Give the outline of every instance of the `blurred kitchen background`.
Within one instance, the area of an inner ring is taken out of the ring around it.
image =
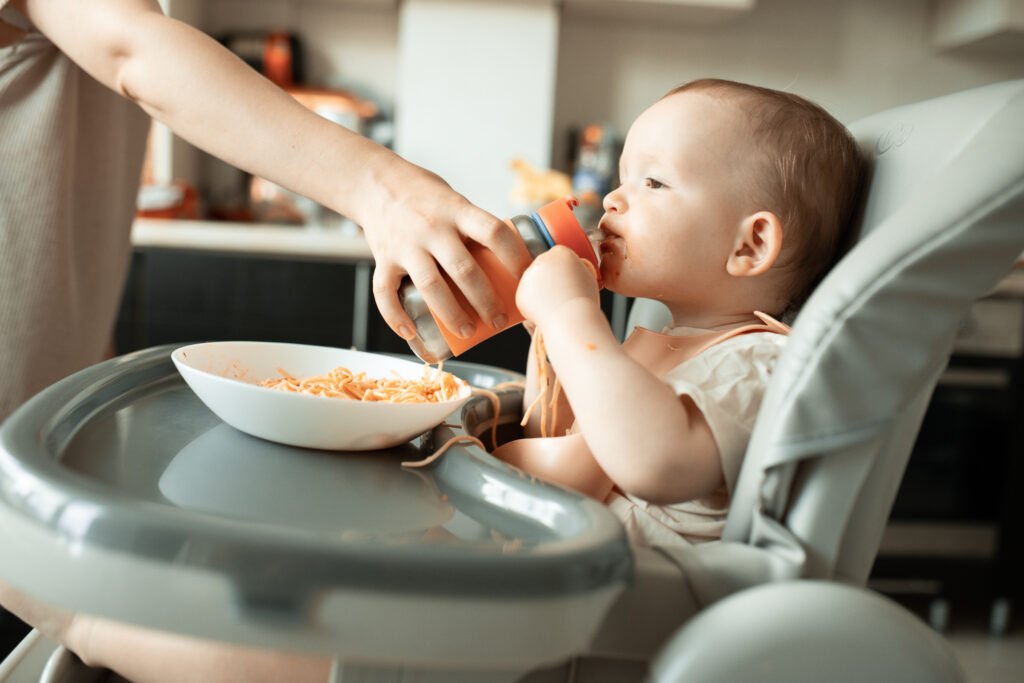
[[[794,91],[817,101],[845,123],[894,106],[1003,80],[1024,78],[1024,0],[162,0],[167,12],[210,33],[313,110],[385,145],[438,174],[469,199],[498,216],[511,217],[571,190],[592,203],[580,215],[585,222],[600,216],[599,198],[614,179],[620,140],[636,115],[673,86],[711,75]],[[347,219],[201,153],[157,125],[152,135],[133,239],[136,249],[115,338],[118,354],[158,344],[220,339],[278,340],[408,353],[408,347],[381,322],[369,291],[372,262],[359,228]],[[977,307],[936,396],[905,479],[871,584],[949,635],[977,680],[1007,680],[1024,665],[1022,499],[1024,292],[1021,270]],[[475,348],[464,359],[522,370],[529,338],[517,328]],[[614,328],[622,330],[629,302],[605,292],[603,302]]]

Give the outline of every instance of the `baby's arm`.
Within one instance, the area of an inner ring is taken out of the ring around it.
[[[522,278],[516,301],[523,314],[535,323],[543,336],[551,363],[558,371],[563,390],[573,407],[579,428],[593,457],[615,484],[625,491],[655,503],[675,503],[708,495],[721,485],[724,478],[715,441],[704,418],[691,399],[677,396],[672,389],[634,360],[621,348],[598,304],[596,283],[576,256],[568,250],[556,247],[538,258]]]

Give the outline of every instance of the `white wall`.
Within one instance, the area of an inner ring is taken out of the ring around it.
[[[1015,52],[991,55],[968,49],[940,53],[929,45],[930,0],[759,0],[753,11],[723,25],[704,27],[677,25],[657,26],[583,19],[561,23],[554,160],[564,159],[567,127],[575,123],[610,122],[624,131],[639,112],[675,85],[697,77],[722,77],[793,91],[813,99],[846,123],[881,109],[1000,80],[1024,77],[1024,44]]]
[[[484,3],[465,0],[405,0],[400,14],[399,63],[399,98],[396,104],[396,151],[413,162],[433,170],[474,203],[499,216],[514,215],[518,208],[508,195],[515,179],[509,162],[518,156],[538,168],[549,168],[554,114],[554,80],[557,68],[558,12],[553,0],[490,0]]]
[[[1018,43],[1014,51],[994,53],[971,49],[942,51],[932,48],[929,37],[934,0],[759,0],[752,11],[720,25],[550,17],[540,8],[553,0],[428,0],[436,5],[451,5],[450,22],[458,26],[461,5],[467,19],[486,27],[490,10],[502,5],[513,8],[509,27],[527,31],[533,14],[555,31],[556,54],[535,64],[556,63],[550,72],[538,65],[526,78],[516,52],[528,54],[532,46],[495,39],[461,46],[430,40],[430,31],[409,31],[407,35],[418,45],[400,46],[402,13],[410,0],[173,0],[178,12],[210,33],[247,28],[295,28],[306,41],[310,79],[317,84],[352,87],[376,94],[401,109],[401,88],[416,88],[414,80],[402,84],[400,59],[417,60],[405,47],[429,50],[425,57],[441,65],[447,51],[474,62],[461,78],[447,79],[431,103],[420,88],[406,114],[421,118],[417,125],[405,126],[405,146],[417,160],[441,174],[467,195],[499,214],[514,180],[506,165],[516,154],[565,169],[569,127],[594,122],[611,122],[623,133],[637,114],[671,87],[698,76],[725,77],[798,92],[822,104],[845,123],[889,107],[979,85],[1024,76],[1024,38],[1010,36]],[[473,161],[429,154],[432,132],[455,135],[459,125],[422,119],[426,115],[442,116],[456,106],[460,119],[474,122],[472,134],[527,142],[479,150],[482,155],[509,156],[488,159],[492,173],[480,174]],[[554,100],[536,109],[555,110],[550,122],[494,108],[504,83],[509,93],[546,92],[554,79]],[[550,155],[535,147],[550,145]]]

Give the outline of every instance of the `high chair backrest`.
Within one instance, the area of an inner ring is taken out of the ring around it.
[[[759,414],[732,502],[721,549],[706,548],[703,579],[720,585],[697,593],[720,595],[768,578],[799,577],[837,578],[858,583],[866,581],[911,450],[934,387],[949,358],[957,330],[973,302],[1005,277],[1024,248],[1024,80],[987,86],[889,110],[850,125],[872,167],[855,244],[816,289],[798,315]],[[738,574],[711,580],[711,566]],[[710,559],[730,550],[738,563]]]
[[[755,426],[723,539],[803,551],[801,575],[865,583],[924,413],[938,379],[947,364],[957,332],[973,302],[1006,277],[1024,248],[1024,80],[978,88],[883,112],[849,126],[872,165],[857,243],[825,278],[798,315]]]

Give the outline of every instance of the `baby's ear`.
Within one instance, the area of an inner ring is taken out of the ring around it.
[[[768,271],[774,264],[781,250],[783,236],[781,222],[773,212],[760,211],[745,218],[740,224],[733,249],[726,264],[727,273],[735,277],[748,277],[760,275]]]

